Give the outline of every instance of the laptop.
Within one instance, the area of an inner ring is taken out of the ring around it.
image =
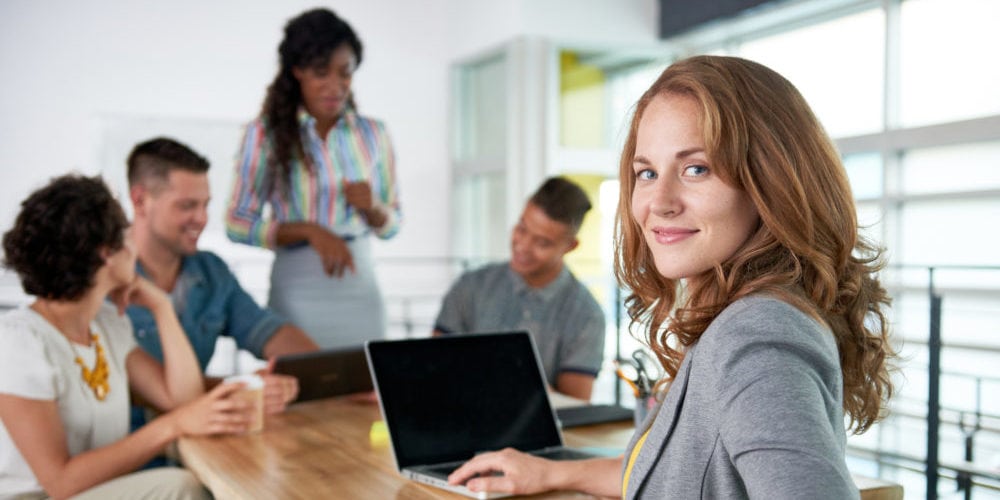
[[[373,387],[364,348],[360,346],[346,348],[330,349],[312,352],[279,356],[275,361],[273,372],[293,376],[298,379],[299,393],[296,402],[332,397],[348,394],[373,391]]]
[[[508,495],[475,493],[462,486],[448,485],[447,476],[475,454],[510,447],[549,459],[573,459],[592,458],[597,455],[566,448],[549,398],[534,342],[526,331],[397,340],[374,340],[366,343],[368,362],[389,436],[397,468],[404,477],[476,498],[497,498]]]

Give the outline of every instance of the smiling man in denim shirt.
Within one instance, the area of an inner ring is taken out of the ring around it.
[[[130,197],[135,210],[133,228],[138,253],[137,270],[170,295],[181,323],[191,343],[203,372],[213,354],[218,336],[231,336],[239,347],[265,360],[284,354],[316,350],[317,346],[303,331],[269,310],[260,307],[242,288],[226,264],[215,254],[197,249],[198,239],[207,222],[207,207],[210,197],[207,173],[209,162],[186,146],[171,139],[157,138],[136,145],[127,159]],[[281,412],[298,394],[297,381],[292,377],[270,373],[270,367],[261,372],[265,382],[265,407],[269,413]],[[150,354],[163,360],[155,324],[148,310],[129,306],[127,313],[133,325],[137,343]],[[133,411],[133,428],[144,424],[143,412]],[[218,381],[206,380],[208,386],[214,385]]]

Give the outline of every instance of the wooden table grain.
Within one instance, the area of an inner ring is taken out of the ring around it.
[[[233,436],[184,438],[177,442],[181,460],[206,486],[218,500],[347,498],[354,499],[395,499],[399,500],[464,499],[461,495],[403,478],[396,470],[391,449],[385,434],[371,433],[373,423],[382,419],[377,404],[334,398],[295,404],[282,414],[268,417],[262,432]],[[576,447],[624,448],[634,431],[630,422],[622,422],[566,429],[564,435],[567,444]],[[897,485],[873,479],[856,477],[864,500],[900,499],[903,495],[895,495]],[[588,495],[570,492],[553,492],[529,498],[593,498]]]

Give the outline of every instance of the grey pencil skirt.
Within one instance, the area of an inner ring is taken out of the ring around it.
[[[329,276],[324,272],[319,255],[309,245],[277,250],[272,268],[269,307],[306,331],[322,349],[362,345],[366,340],[384,338],[386,328],[385,308],[374,271],[370,237],[364,236],[347,242],[354,260],[355,272],[346,271],[343,277]]]

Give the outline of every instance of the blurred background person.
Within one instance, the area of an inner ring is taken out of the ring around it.
[[[198,241],[208,221],[207,207],[211,197],[208,175],[209,161],[182,143],[168,138],[158,137],[136,144],[126,160],[130,199],[134,209],[133,235],[137,252],[136,273],[150,280],[169,296],[185,333],[194,350],[202,374],[216,351],[217,340],[222,336],[230,336],[239,347],[259,358],[271,360],[278,355],[317,350],[317,346],[304,332],[273,311],[260,307],[242,287],[225,262],[213,252],[199,250]],[[260,371],[264,381],[265,406],[267,414],[281,412],[298,395],[298,384],[294,377],[270,373],[270,367]],[[133,306],[126,309],[139,345],[154,358],[163,360],[156,320],[147,309]],[[138,405],[133,411],[133,428],[139,428],[148,418]],[[211,379],[206,387],[213,387],[220,379]]]
[[[382,122],[358,114],[351,88],[352,77],[362,59],[362,43],[348,23],[327,9],[315,9],[303,13],[288,22],[279,50],[280,68],[269,88],[259,117],[248,125],[237,161],[235,179],[227,210],[227,236],[236,242],[276,249],[268,305],[304,329],[322,347],[358,345],[369,339],[384,337],[386,326],[385,309],[374,271],[370,235],[385,239],[398,233],[401,218],[392,144]]]
[[[178,436],[245,431],[250,421],[250,404],[227,397],[242,385],[225,383],[205,395],[195,355],[178,322],[169,298],[159,288],[135,274],[136,251],[124,213],[101,179],[69,175],[57,178],[25,199],[12,229],[3,236],[4,264],[18,274],[25,292],[36,298],[29,306],[7,312],[0,319],[0,491],[3,495],[90,498],[208,498],[207,494],[191,473],[172,467],[131,474]],[[129,320],[122,313],[128,303],[149,309],[157,322],[164,363],[160,363],[136,345]],[[129,407],[130,390],[166,414],[129,435]]]
[[[587,195],[578,185],[560,176],[548,179],[532,194],[511,234],[511,259],[507,262],[494,263],[463,274],[451,287],[443,299],[434,327],[434,335],[526,330],[531,334],[538,350],[548,384],[558,392],[586,401],[590,400],[594,383],[604,358],[605,320],[602,310],[587,288],[565,267],[564,256],[579,246],[577,235],[585,215],[592,207]]]

